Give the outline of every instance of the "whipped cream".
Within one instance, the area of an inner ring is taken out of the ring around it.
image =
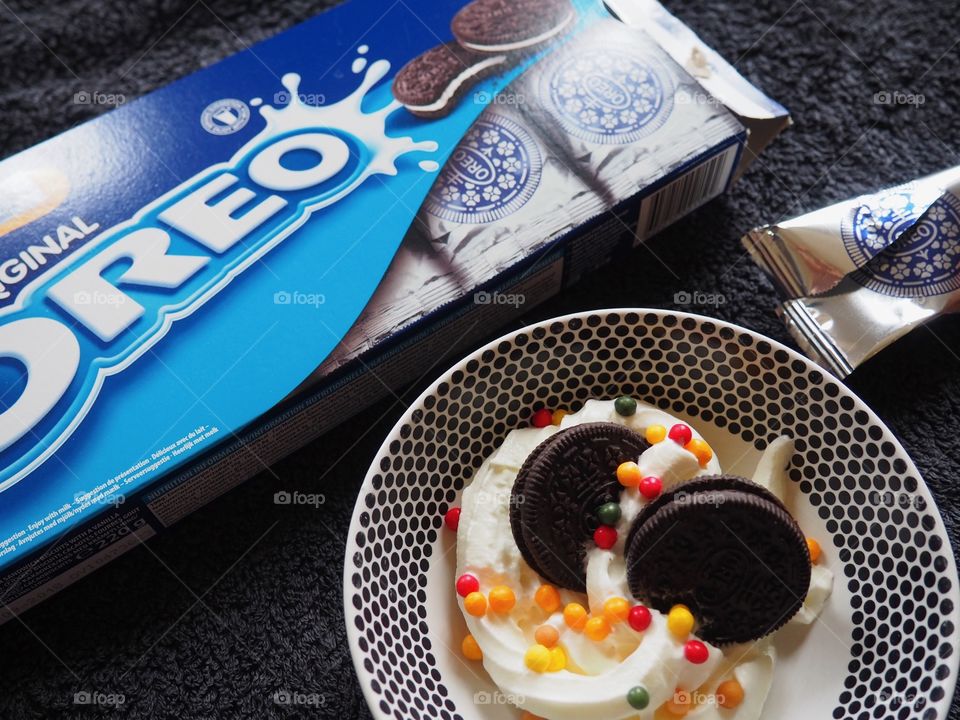
[[[492,680],[524,709],[549,720],[618,720],[624,718],[653,719],[657,708],[673,698],[679,688],[690,693],[697,702],[685,717],[701,720],[757,720],[771,685],[776,652],[769,636],[756,643],[719,648],[707,643],[709,658],[700,665],[684,659],[684,642],[667,630],[666,616],[651,608],[652,622],[641,634],[625,623],[615,623],[609,636],[599,643],[565,626],[561,608],[574,601],[600,615],[604,601],[613,596],[630,599],[623,548],[631,524],[647,502],[634,487],[622,490],[617,543],[609,551],[593,546],[586,553],[587,594],[560,589],[561,609],[545,619],[533,596],[544,580],[525,563],[514,541],[509,516],[512,488],[520,467],[533,448],[559,430],[586,422],[616,422],[643,434],[648,425],[672,426],[680,421],[662,410],[640,403],[635,414],[626,418],[616,413],[613,401],[588,400],[579,412],[565,416],[559,426],[517,429],[508,434],[501,446],[481,465],[463,494],[457,544],[457,577],[467,572],[477,577],[482,588],[508,584],[518,599],[510,614],[489,613],[479,618],[463,612],[468,629],[483,652],[483,664]],[[703,475],[720,474],[721,468],[716,455],[702,468],[694,455],[672,441],[656,442],[637,459],[642,474],[661,477],[664,491]],[[786,469],[793,451],[793,441],[783,436],[769,446],[759,463],[754,480],[778,496],[790,508]],[[559,645],[568,656],[565,670],[539,674],[525,667],[524,654],[533,643],[537,627],[552,624],[560,633]],[[832,589],[833,575],[824,567],[815,564],[807,601],[790,623],[808,624],[817,617]],[[713,694],[719,683],[734,676],[744,689],[744,700],[735,710],[718,707]],[[626,691],[637,684],[646,688],[651,699],[647,708],[639,712],[625,701]]]

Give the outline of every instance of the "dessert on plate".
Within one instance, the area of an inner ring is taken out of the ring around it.
[[[817,617],[832,590],[833,574],[819,562],[820,546],[802,532],[791,513],[786,470],[793,453],[793,440],[782,436],[767,447],[751,480],[724,473],[709,444],[692,428],[663,411],[625,396],[612,400],[588,400],[577,413],[537,411],[532,427],[513,430],[479,469],[446,521],[457,533],[456,593],[468,629],[461,646],[465,657],[482,662],[491,679],[527,718],[617,720],[623,718],[721,720],[760,719],[773,679],[776,656],[774,637],[785,624],[809,624]]]

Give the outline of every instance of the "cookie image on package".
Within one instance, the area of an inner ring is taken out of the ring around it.
[[[430,49],[407,63],[396,75],[392,88],[394,97],[413,114],[428,119],[448,115],[470,87],[503,68],[506,62],[506,56],[493,54],[482,55],[466,49],[454,41]]]
[[[808,591],[812,565],[803,532],[778,498],[761,486],[735,475],[700,477],[665,494],[644,508],[634,521],[624,549],[630,593],[664,613],[678,603],[689,607],[698,621],[696,635],[717,645],[754,641],[778,629],[799,610]]]
[[[616,467],[623,462],[636,459],[650,446],[642,435],[618,423],[597,422],[581,424],[554,434],[534,449],[519,471],[512,490],[510,509],[511,530],[518,548],[529,566],[556,586],[582,592],[586,590],[586,549],[599,523],[596,515],[597,508],[609,502],[618,502],[622,488],[616,477]]]
[[[577,15],[569,0],[473,0],[455,15],[451,24],[452,31],[459,44],[466,49],[482,53],[509,53],[531,50],[559,36],[571,26]]]

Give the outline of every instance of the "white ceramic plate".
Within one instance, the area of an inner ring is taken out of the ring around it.
[[[795,516],[806,532],[822,542],[825,563],[836,573],[834,592],[821,618],[810,628],[789,628],[776,637],[779,656],[764,717],[779,720],[946,719],[957,675],[958,581],[952,549],[928,489],[903,448],[875,414],[839,381],[794,351],[744,328],[691,314],[639,309],[599,311],[557,318],[511,333],[472,354],[445,373],[413,403],[386,439],[368,473],[354,510],[345,557],[344,596],[347,632],[359,680],[375,717],[407,720],[520,718],[520,711],[505,703],[478,663],[464,661],[458,648],[466,629],[456,602],[454,533],[442,530],[442,518],[477,468],[512,428],[527,426],[534,407],[578,409],[585,399],[632,395],[689,421],[713,447],[725,471],[750,477],[765,445],[784,432],[795,438],[797,450],[790,475],[807,501]]]

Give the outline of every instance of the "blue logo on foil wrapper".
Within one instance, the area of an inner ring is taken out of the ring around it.
[[[429,194],[426,205],[428,212],[440,218],[459,223],[487,223],[508,216],[524,205],[534,193],[540,182],[542,167],[542,159],[538,147],[528,132],[515,122],[494,113],[487,113],[476,122],[459,146],[454,150]]]
[[[847,252],[860,267],[850,277],[864,287],[883,294],[901,297],[928,297],[948,293],[960,288],[960,199],[948,193],[936,200],[913,193],[909,185],[881,195],[855,209],[844,224],[842,232]]]
[[[623,47],[606,47],[586,50],[560,60],[543,78],[540,93],[552,113],[568,133],[591,142],[602,144],[627,144],[652,133],[664,124],[672,111],[674,100],[674,88],[669,74],[659,61]]]

